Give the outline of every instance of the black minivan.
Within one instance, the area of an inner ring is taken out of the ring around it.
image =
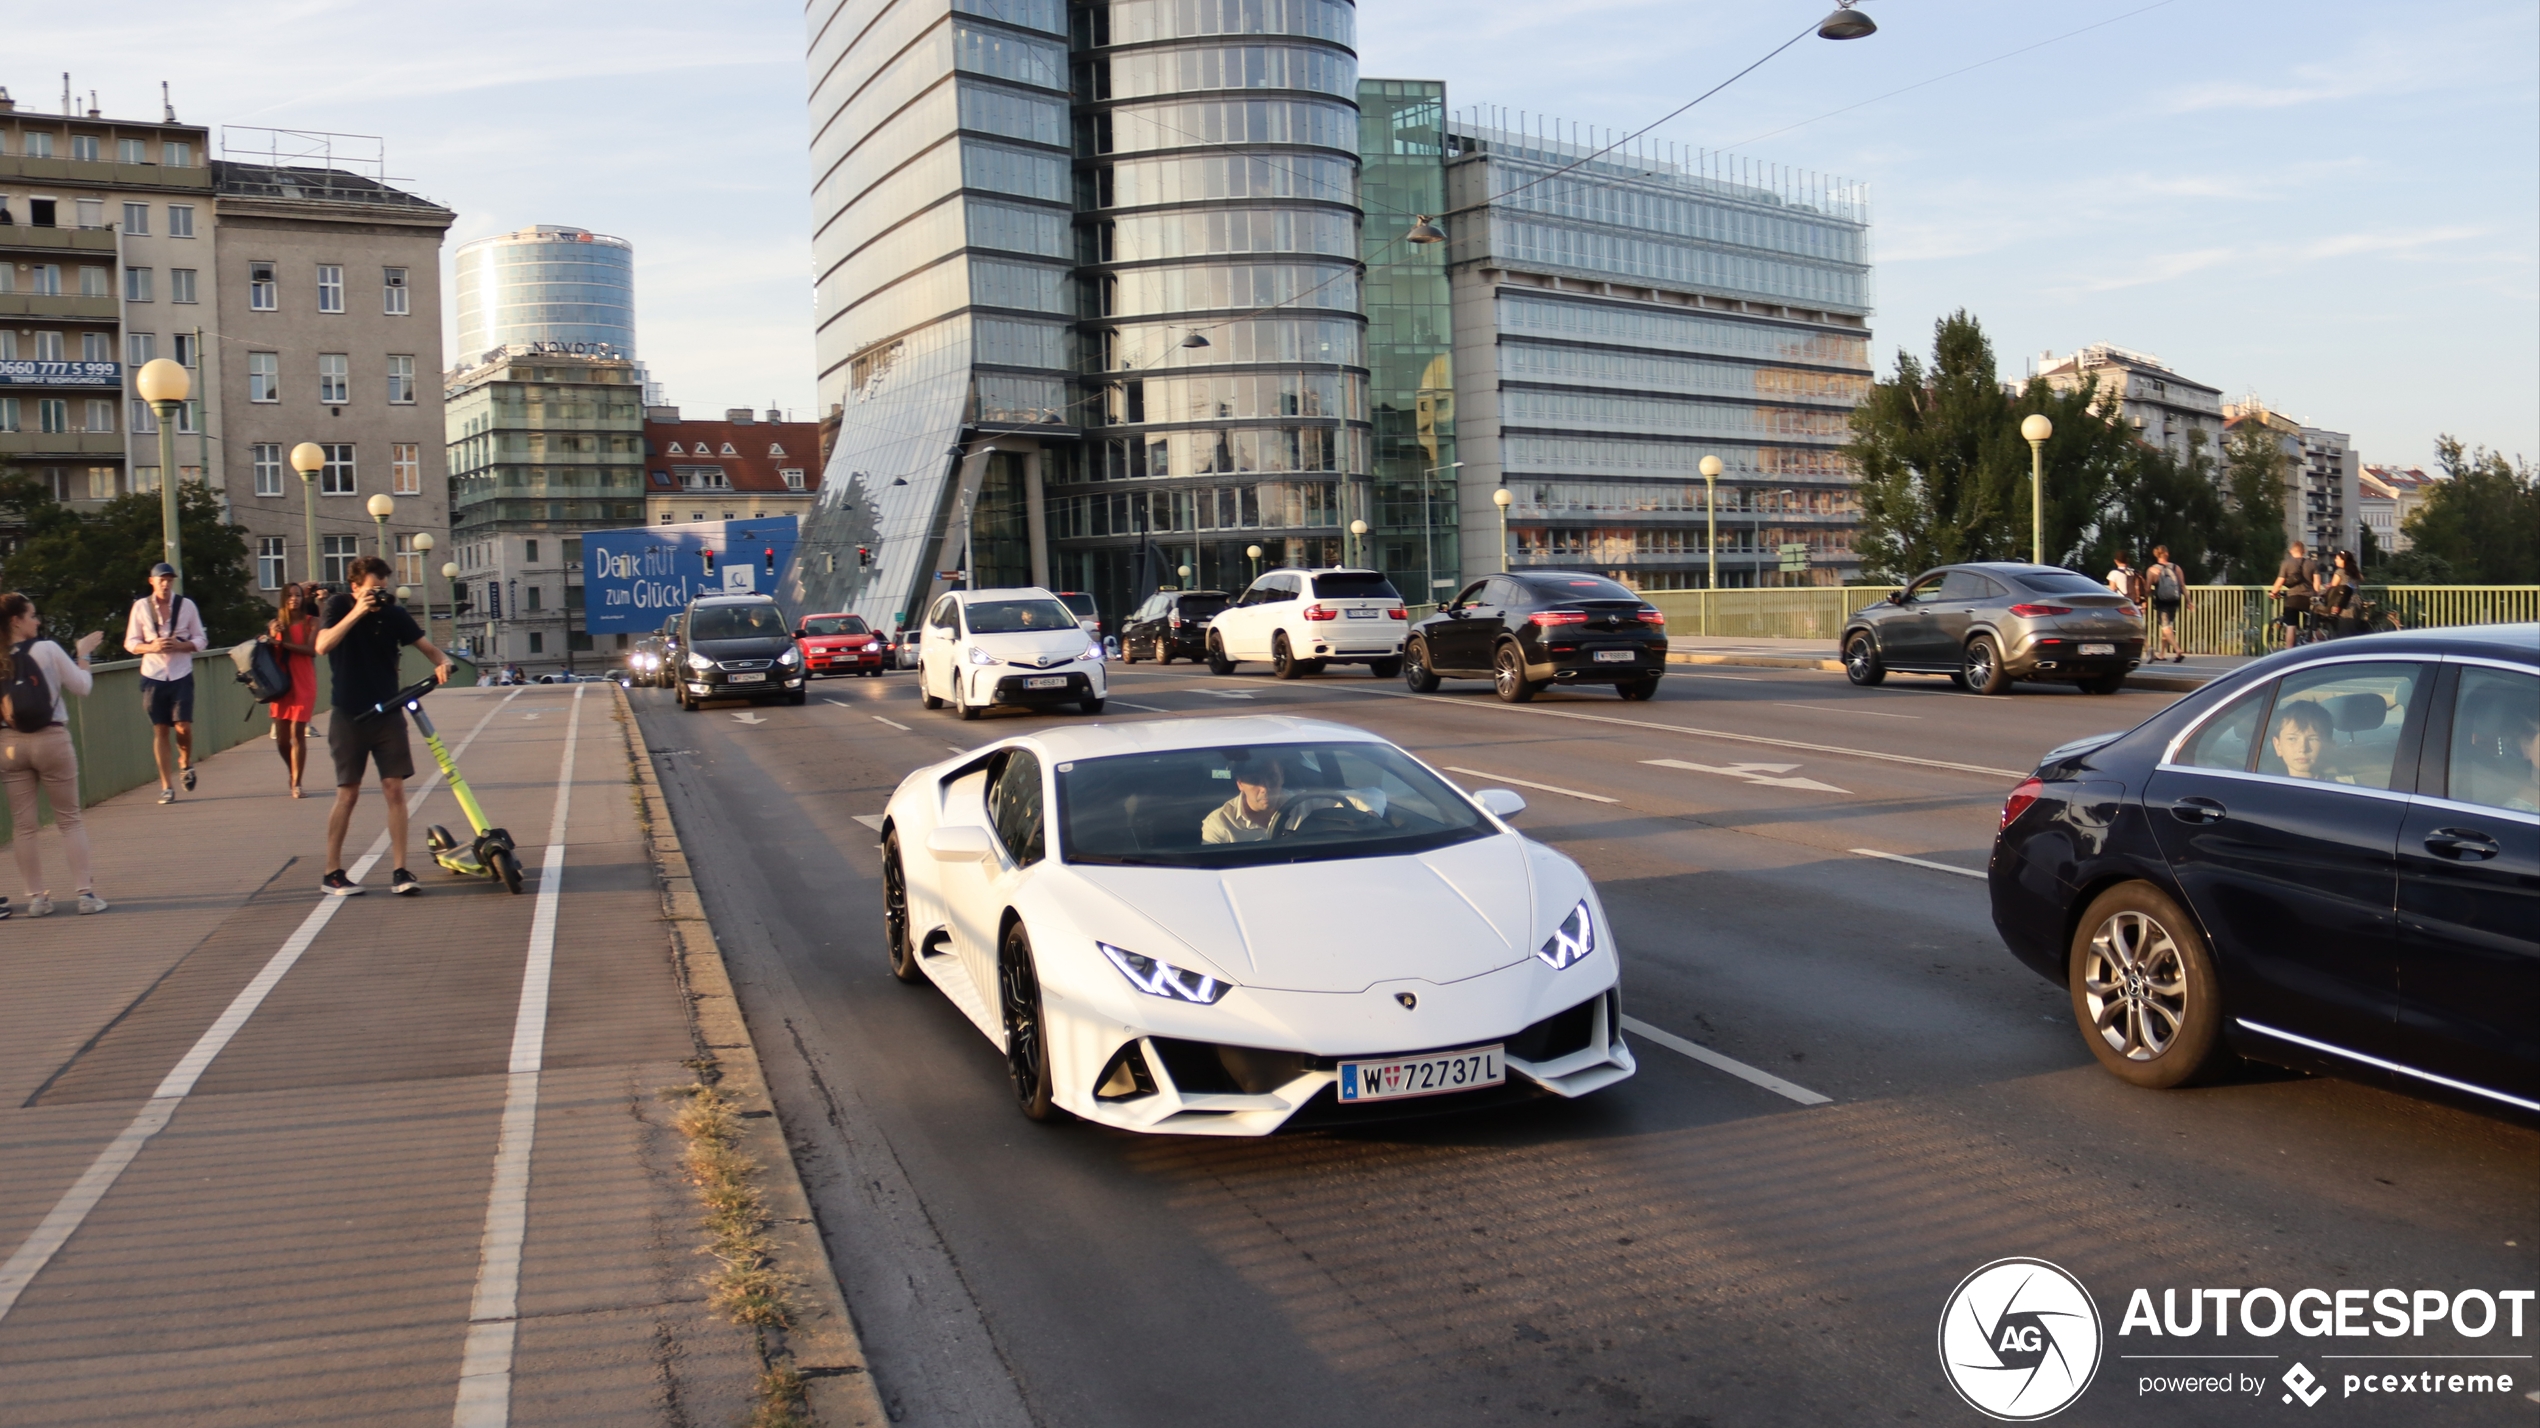
[[[682,710],[693,712],[709,699],[747,698],[762,703],[780,697],[793,706],[806,703],[803,654],[775,600],[765,595],[714,595],[694,599],[680,618],[674,687]]]
[[[1120,634],[1121,654],[1125,662],[1136,663],[1143,657],[1165,665],[1177,657],[1195,662],[1204,657],[1208,620],[1227,606],[1231,598],[1226,592],[1209,590],[1167,590],[1154,595],[1122,621]]]
[[[1402,675],[1413,692],[1433,693],[1442,678],[1488,678],[1501,700],[1520,703],[1555,685],[1612,685],[1626,701],[1653,698],[1665,669],[1668,647],[1662,614],[1629,588],[1604,577],[1583,572],[1533,571],[1494,575],[1471,584],[1449,604],[1415,625],[1406,643]]]

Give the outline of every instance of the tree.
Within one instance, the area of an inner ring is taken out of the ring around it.
[[[2201,433],[2191,432],[2189,455],[2182,461],[2165,449],[2139,441],[2132,443],[2124,466],[2108,486],[2084,568],[2093,571],[2109,569],[2118,552],[2130,553],[2138,567],[2149,565],[2153,548],[2166,545],[2192,584],[2212,580],[2226,558],[2213,551],[2216,538],[2226,533],[2229,522],[2215,467]]]
[[[15,511],[26,535],[0,566],[0,582],[33,596],[49,632],[66,639],[101,628],[108,634],[107,658],[119,657],[120,640],[131,602],[146,591],[147,570],[163,557],[162,505],[158,493],[114,497],[93,513],[83,514],[58,503],[40,483],[21,477],[0,478],[0,508]],[[185,593],[198,604],[214,647],[252,638],[271,619],[272,607],[252,587],[245,528],[223,520],[219,498],[198,481],[180,487],[180,532],[185,560]]]
[[[2241,584],[2270,584],[2288,543],[2285,533],[2285,490],[2291,463],[2278,433],[2258,422],[2246,422],[2228,434],[2223,445],[2222,491],[2223,522],[2210,546],[2220,567],[2213,578]]]
[[[2404,527],[2416,551],[2447,564],[2458,582],[2473,584],[2540,584],[2540,479],[2526,461],[2483,448],[2466,449],[2460,439],[2444,433],[2436,442],[2437,460],[2450,479],[2435,485]]]

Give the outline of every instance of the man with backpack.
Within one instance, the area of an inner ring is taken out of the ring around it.
[[[2161,651],[2166,651],[2173,662],[2183,662],[2184,656],[2175,628],[2183,610],[2186,575],[2183,569],[2172,561],[2169,548],[2158,544],[2153,551],[2153,563],[2144,571],[2144,581],[2157,624]],[[2150,657],[2156,662],[2162,656],[2156,652]]]
[[[150,572],[151,593],[134,602],[128,621],[124,648],[140,657],[140,683],[146,715],[152,727],[153,753],[161,786],[160,805],[176,801],[175,780],[179,776],[188,793],[196,789],[197,777],[191,756],[191,729],[194,698],[193,655],[206,647],[207,639],[201,615],[193,601],[175,593],[177,570],[162,560]]]

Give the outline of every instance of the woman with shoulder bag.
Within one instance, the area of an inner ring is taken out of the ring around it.
[[[289,694],[270,703],[274,742],[287,771],[290,797],[303,798],[302,785],[309,722],[313,719],[316,695],[315,657],[316,609],[308,588],[296,582],[284,586],[280,604],[266,634],[292,682]]]
[[[2360,632],[2361,622],[2358,616],[2360,581],[2355,559],[2348,551],[2340,550],[2333,553],[2328,569],[2322,572],[2318,611],[2332,638],[2352,635]]]
[[[6,627],[5,647],[0,649],[0,783],[5,783],[11,813],[16,860],[27,890],[29,916],[44,916],[54,911],[48,890],[44,889],[36,837],[38,821],[37,784],[40,779],[63,841],[80,914],[102,913],[108,906],[94,891],[79,793],[77,756],[66,722],[65,694],[88,695],[93,687],[89,658],[104,636],[101,630],[79,638],[75,656],[56,642],[39,639],[40,624],[29,596],[12,591],[0,597],[0,624]],[[0,917],[8,916],[4,899],[0,899]]]

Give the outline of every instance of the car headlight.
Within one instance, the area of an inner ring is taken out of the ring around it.
[[[780,665],[789,667],[799,665],[803,659],[798,647],[789,645],[777,658],[776,662]]]
[[[686,663],[690,669],[700,672],[711,671],[715,666],[715,661],[699,653],[691,652],[686,657]]]
[[[1537,955],[1557,971],[1575,964],[1594,951],[1596,943],[1593,919],[1587,902],[1583,898],[1539,949]]]
[[[1089,646],[1087,650],[1078,656],[1078,660],[1101,662],[1106,659],[1106,653],[1103,646],[1098,642]]]
[[[969,663],[980,666],[993,666],[999,662],[996,656],[983,648],[971,647],[966,654]]]
[[[1098,941],[1096,945],[1106,958],[1140,991],[1159,997],[1204,1005],[1214,1005],[1233,985],[1200,973],[1179,969],[1165,962]]]

